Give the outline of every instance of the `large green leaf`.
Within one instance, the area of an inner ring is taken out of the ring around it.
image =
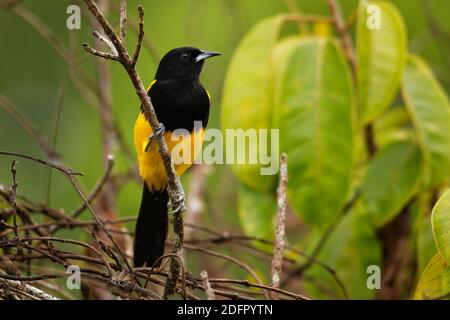
[[[450,189],[444,193],[444,194],[438,201],[434,207],[432,211],[432,227],[434,236],[438,250],[446,262],[450,264]]]
[[[276,200],[274,195],[256,191],[240,183],[238,195],[238,213],[240,221],[245,233],[250,236],[261,237],[272,240],[274,232],[274,218],[276,214]]]
[[[438,252],[431,260],[425,269],[419,281],[414,294],[414,299],[420,300],[425,299],[433,299],[438,298],[450,293],[450,269],[448,265]]]
[[[221,112],[221,125],[223,130],[230,129],[272,129],[272,50],[276,41],[282,21],[280,15],[266,19],[255,25],[239,44],[231,60],[225,80]],[[258,190],[267,191],[273,188],[275,181],[275,175],[261,175],[259,164],[249,164],[247,160],[246,164],[235,164],[231,167],[241,182]],[[259,154],[257,146],[253,148],[249,146],[246,149],[246,157]],[[227,148],[227,153],[233,150]]]
[[[414,144],[407,142],[400,142],[391,145],[379,152],[369,165],[362,187],[362,196],[365,201],[372,220],[375,226],[379,227],[385,224],[392,219],[411,198],[416,190],[419,184],[421,176],[421,156],[420,149]]]
[[[358,66],[357,70],[359,87],[361,120],[363,125],[372,121],[382,113],[389,105],[395,97],[401,77],[406,53],[406,31],[402,17],[396,8],[391,4],[387,2],[375,1],[373,2],[361,1],[358,11],[357,33],[356,39]],[[379,8],[380,28],[369,28],[368,23],[371,19],[367,12],[368,5],[375,5]]]
[[[372,299],[376,290],[370,290],[367,286],[367,279],[369,275],[367,272],[367,268],[372,265],[381,265],[381,249],[374,231],[372,227],[367,222],[368,217],[358,202],[357,209],[347,215],[333,232],[320,253],[318,260],[326,264],[335,270],[337,275],[344,285],[350,299]],[[345,298],[340,287],[332,276],[316,265],[313,264],[307,274],[311,282],[305,282],[305,288],[310,295],[314,298],[323,299]]]
[[[294,50],[290,56],[276,89],[276,106],[279,110],[280,126],[280,151],[285,152],[289,155],[289,178],[288,195],[294,208],[308,223],[322,228],[332,221],[341,208],[346,198],[350,182],[352,163],[352,91],[350,73],[342,55],[332,41],[320,38],[309,38],[303,40]]]
[[[403,78],[402,92],[407,108],[409,112],[427,165],[426,182],[429,186],[434,186],[442,182],[450,176],[450,104],[445,92],[438,82],[426,63],[416,56],[410,56],[407,62]]]

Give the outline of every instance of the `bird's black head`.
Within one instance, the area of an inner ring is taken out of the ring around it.
[[[173,49],[164,56],[160,62],[158,68],[155,78],[159,80],[186,78],[190,78],[196,80],[199,78],[205,59],[215,56],[220,55],[220,53],[205,51],[192,47],[181,47],[179,48]]]

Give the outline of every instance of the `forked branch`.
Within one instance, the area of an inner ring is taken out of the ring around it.
[[[138,9],[140,22],[139,27],[138,41],[132,59],[124,43],[125,41],[125,34],[126,6],[125,1],[122,1],[120,13],[120,36],[116,33],[97,5],[94,0],[85,0],[89,10],[94,16],[102,27],[105,34],[111,44],[111,53],[105,53],[94,49],[85,44],[84,47],[89,53],[108,59],[119,61],[127,72],[140,100],[143,112],[154,133],[158,131],[163,127],[158,120],[149,96],[135,68],[143,39],[144,33],[144,10],[140,5]],[[159,147],[159,151],[166,171],[169,197],[172,208],[176,208],[173,221],[175,237],[172,253],[181,256],[183,245],[183,222],[181,214],[185,209],[184,202],[184,193],[178,178],[175,173],[174,166],[166,144],[164,139],[161,136],[156,138]],[[175,291],[180,272],[180,264],[177,259],[171,259],[170,273],[165,290],[165,297],[171,296]],[[117,51],[116,56],[112,46]]]

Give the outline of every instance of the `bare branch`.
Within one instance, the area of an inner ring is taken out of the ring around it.
[[[17,226],[17,211],[16,196],[18,184],[16,180],[16,164],[17,162],[18,161],[14,160],[12,161],[11,170],[13,183],[11,187],[10,198],[10,203],[13,209],[13,227],[15,238],[18,239],[19,237]]]
[[[301,300],[310,300],[308,297],[283,290],[269,286],[260,284],[255,284],[250,282],[246,280],[221,279],[218,279],[212,278],[208,280],[212,283],[234,283],[250,287],[258,288],[283,294],[287,296],[293,297],[294,299]]]
[[[330,9],[333,19],[334,24],[339,37],[340,42],[345,55],[350,64],[352,73],[352,78],[354,83],[357,83],[357,64],[355,54],[355,52],[347,26],[346,22],[343,16],[341,8],[337,0],[328,0],[328,5]],[[371,157],[376,153],[377,147],[374,137],[373,129],[372,124],[368,123],[364,128],[365,144],[369,157]]]
[[[11,101],[4,96],[0,94],[0,105],[7,113],[13,117],[22,128],[35,140],[47,155],[50,158],[59,158],[56,152],[47,139],[34,125]]]
[[[89,204],[92,203],[101,192],[108,179],[110,176],[112,169],[114,165],[114,158],[111,154],[107,160],[107,167],[105,171],[100,179],[96,184],[92,190],[87,197],[87,202],[84,202],[76,209],[69,215],[73,218],[77,218],[87,207],[87,203],[89,203]]]
[[[88,201],[83,193],[79,188],[70,174],[66,176],[70,179],[69,180],[80,197],[86,205],[86,206],[90,211],[95,220],[97,221],[102,230],[103,231],[104,231],[108,238],[117,250],[119,253],[122,259],[131,273],[133,273],[133,269],[129,263],[125,253],[124,253],[119,245],[115,239],[106,227],[103,221],[97,214],[94,209]],[[94,233],[92,235],[97,242],[99,240],[94,237]],[[103,248],[104,244],[100,243]]]
[[[347,29],[345,19],[343,18],[342,11],[340,6],[336,0],[328,0],[328,5],[330,9],[333,19],[334,24],[338,33],[342,47],[346,56],[350,63],[352,69],[352,73],[356,76],[356,68],[357,70],[356,60],[352,43],[349,34],[347,33]]]
[[[101,57],[105,59],[114,60],[118,61],[118,56],[113,54],[114,53],[107,53],[91,48],[88,44],[84,43],[83,46],[84,49],[88,52],[99,57]]]
[[[206,254],[212,256],[222,259],[226,260],[235,264],[241,268],[248,272],[248,273],[258,284],[263,285],[263,284],[260,278],[252,268],[247,264],[231,256],[216,252],[201,247],[190,245],[185,245],[186,249],[188,249],[198,251]]]
[[[111,52],[111,54],[118,57],[118,53],[112,42],[106,37],[101,34],[97,31],[94,31],[93,34],[93,36],[99,40],[104,43],[110,48]]]
[[[212,288],[208,278],[208,274],[205,270],[200,273],[200,277],[201,276],[203,282],[204,288],[206,294],[207,300],[215,300],[215,294],[213,289]]]
[[[123,44],[125,44],[126,31],[127,23],[127,4],[126,0],[121,0],[120,3],[120,22],[119,33],[119,37]]]
[[[74,170],[63,167],[47,161],[40,159],[39,158],[16,152],[0,151],[0,155],[12,156],[19,157],[34,161],[52,168],[57,170],[65,174],[70,176],[75,175],[83,175],[83,173],[74,171]]]
[[[173,222],[174,238],[172,250],[172,253],[178,256],[180,259],[171,259],[170,268],[170,275],[167,281],[163,297],[164,295],[165,300],[175,293],[176,287],[177,282],[180,275],[180,269],[184,268],[183,263],[183,254],[184,232],[184,227],[182,215],[179,213],[173,214]]]
[[[137,44],[133,55],[132,64],[134,66],[136,65],[140,52],[142,44],[144,37],[144,11],[143,7],[140,5],[138,6],[139,20],[139,27]]]
[[[4,279],[0,277],[0,289],[10,289],[12,288],[21,292],[23,292],[39,300],[59,300],[59,299],[31,285],[22,283],[19,281]]]
[[[116,49],[118,53],[118,59],[127,72],[135,88],[137,94],[141,102],[141,107],[146,118],[152,128],[153,132],[157,132],[161,125],[158,120],[149,96],[135,68],[135,65],[123,43],[113,29],[108,21],[93,0],[85,0],[89,9],[102,27],[105,33]],[[172,252],[182,257],[183,237],[183,220],[181,214],[185,209],[184,198],[184,192],[178,177],[176,176],[174,166],[165,141],[161,135],[157,140],[161,157],[163,161],[167,178],[167,188],[171,205],[174,210],[174,217],[173,222],[175,237]],[[177,259],[171,259],[171,273],[165,289],[165,297],[169,297],[175,292],[175,288],[180,272],[180,265]],[[140,8],[140,16],[143,20],[144,9]]]
[[[144,38],[142,42],[144,48],[145,48],[155,64],[159,61],[159,55],[155,45],[151,39],[150,37],[144,37]],[[139,19],[129,19],[127,20],[128,26],[134,34],[135,33],[138,37],[140,26],[139,28],[139,23],[137,20]],[[117,3],[113,1],[111,4],[114,9],[116,12],[120,12],[120,8],[118,4]]]
[[[285,224],[287,203],[286,196],[286,186],[288,181],[287,164],[287,155],[283,153],[280,159],[280,172],[279,183],[277,191],[277,214],[276,235],[276,239],[273,256],[271,267],[271,277],[272,287],[278,289],[280,286],[280,282],[283,260],[285,240]],[[278,298],[277,292],[271,292],[270,297],[275,300]]]

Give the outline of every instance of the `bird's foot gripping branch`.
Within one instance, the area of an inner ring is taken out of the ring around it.
[[[147,152],[150,146],[153,141],[162,139],[163,135],[164,135],[165,129],[164,125],[161,123],[160,122],[159,126],[156,131],[152,132],[153,133],[149,136],[147,146],[146,144],[145,151]]]

